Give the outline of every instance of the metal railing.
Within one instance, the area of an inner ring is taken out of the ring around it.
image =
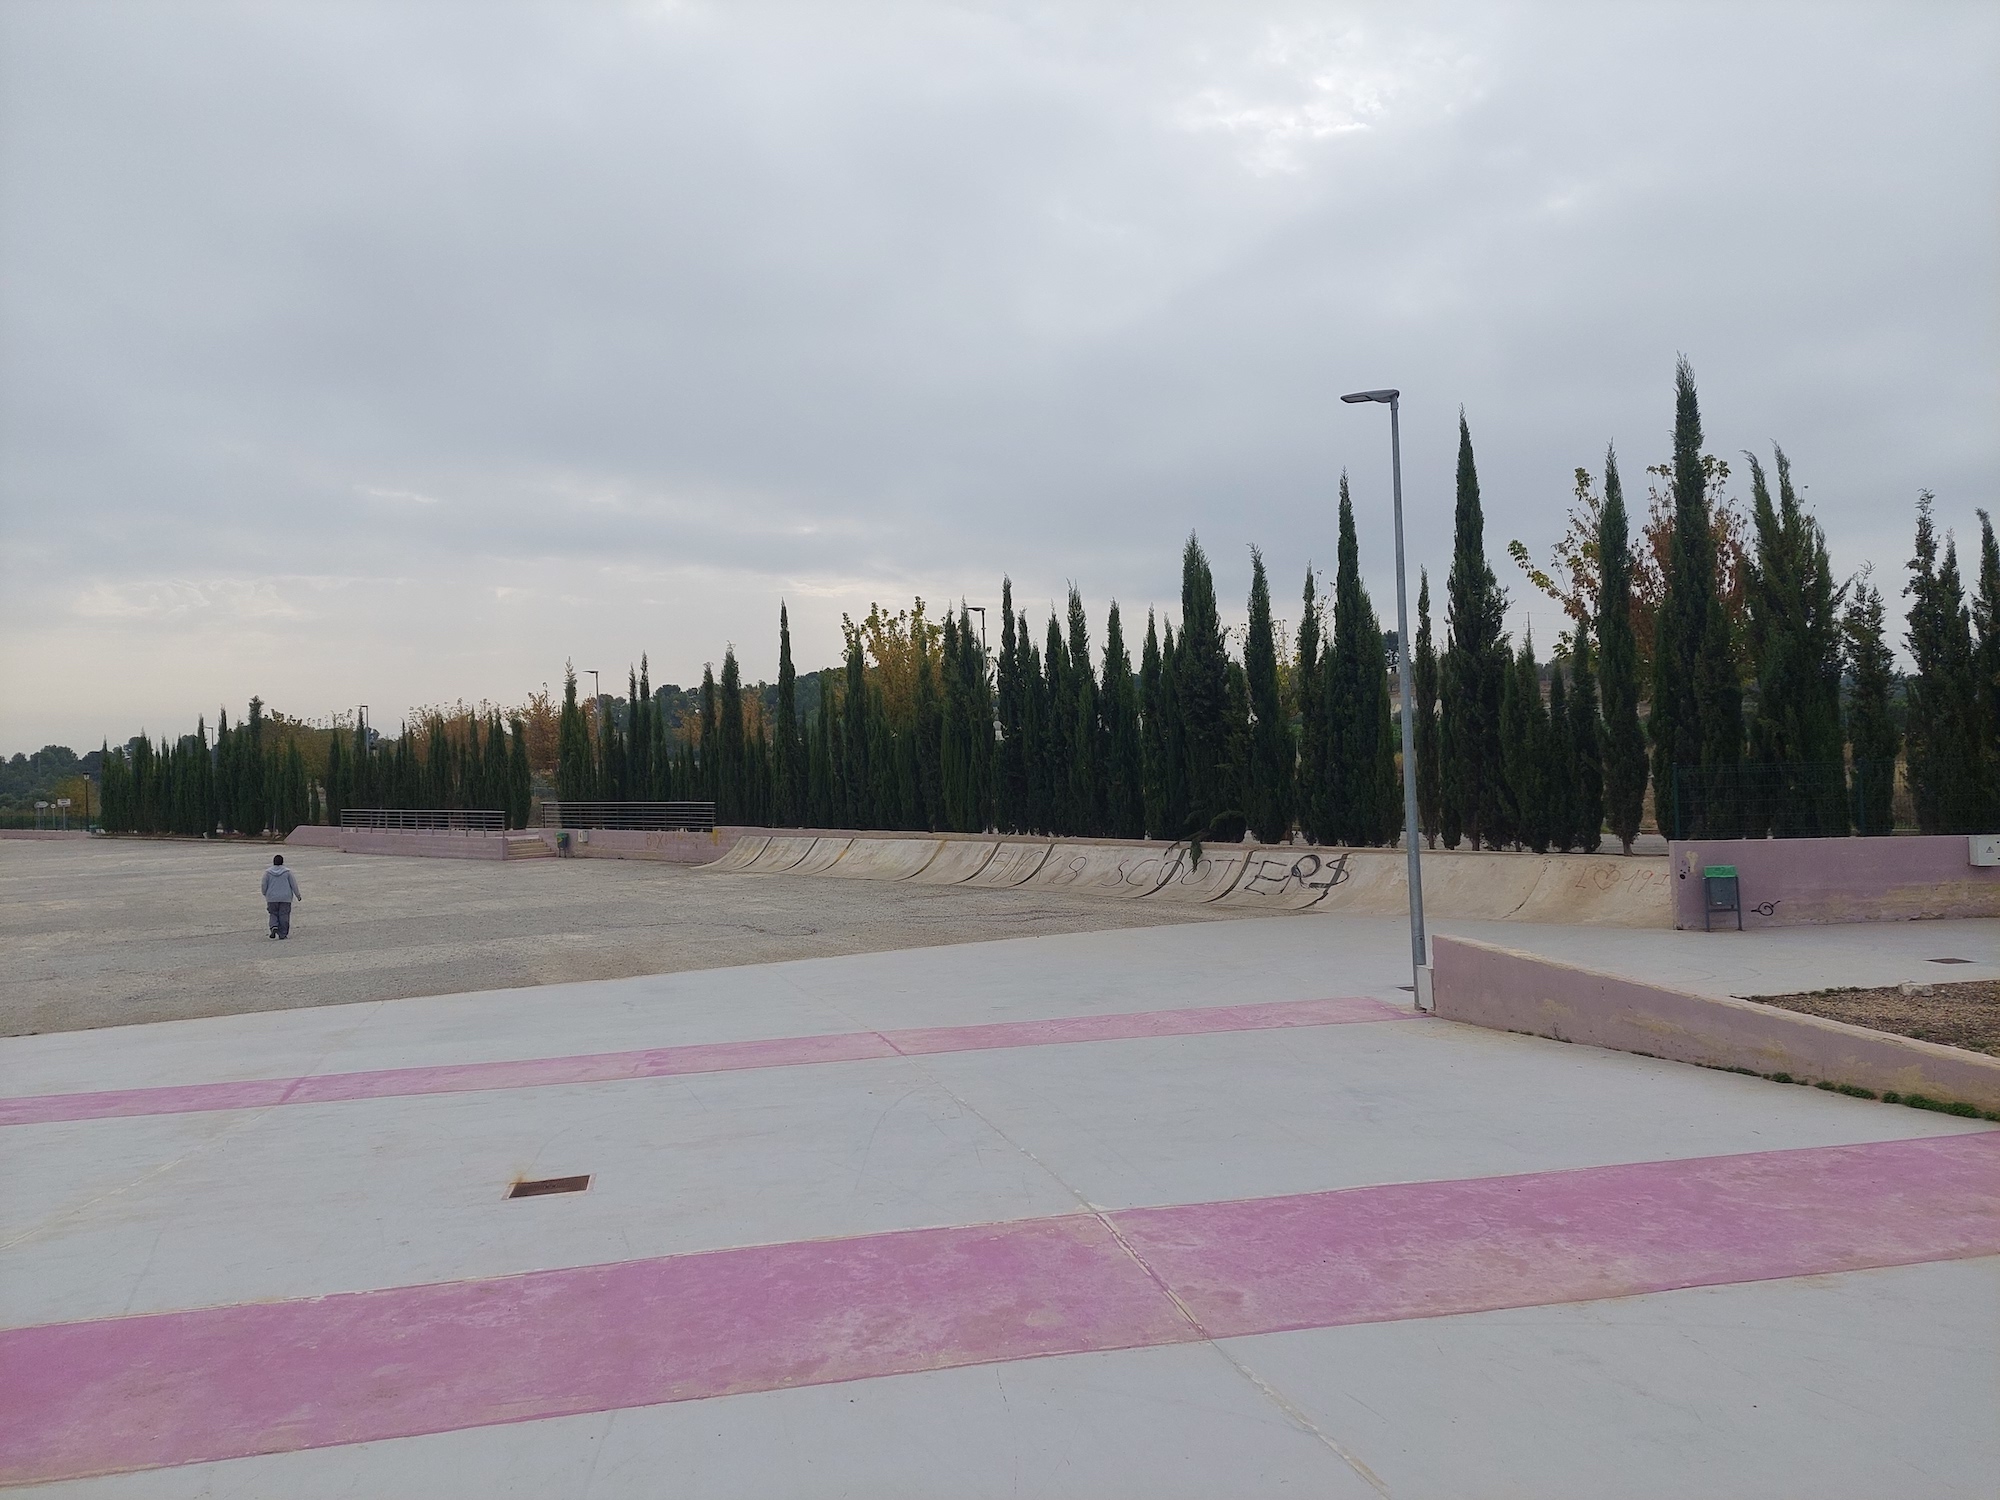
[[[625,830],[675,830],[706,831],[714,829],[716,805],[712,802],[615,802],[550,800],[540,803],[542,828]]]
[[[340,826],[348,828],[396,830],[422,830],[480,832],[505,830],[505,813],[496,810],[379,809],[343,809],[340,816]]]

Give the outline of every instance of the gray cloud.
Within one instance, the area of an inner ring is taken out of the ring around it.
[[[1413,561],[1444,567],[1458,406],[1474,426],[1495,559],[1511,535],[1540,551],[1559,530],[1571,472],[1617,439],[1629,476],[1666,452],[1674,355],[1695,360],[1713,450],[1785,444],[1848,569],[1872,560],[1894,592],[1919,487],[1963,533],[2000,478],[2000,249],[1995,11],[1983,6],[1045,9],[21,5],[0,12],[0,481],[6,565],[0,744],[89,743],[261,693],[291,713],[522,693],[576,661],[611,670],[649,650],[659,675],[686,681],[733,639],[754,675],[772,670],[781,594],[808,664],[833,659],[840,613],[911,595],[993,602],[1003,569],[1037,609],[1074,578],[1094,604],[1172,605],[1181,538],[1199,529],[1228,597],[1242,598],[1255,541],[1290,599],[1308,558],[1331,564],[1333,481],[1352,471],[1371,588],[1389,605],[1386,424],[1333,398],[1358,384],[1402,386]]]

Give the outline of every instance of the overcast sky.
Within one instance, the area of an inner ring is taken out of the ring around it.
[[[1668,451],[1676,353],[1694,362],[1712,451],[1784,445],[1846,571],[1868,562],[1897,606],[1917,491],[1929,487],[1963,543],[2000,492],[2000,6],[1968,5],[1185,6],[221,5],[9,1],[0,11],[0,751],[183,730],[252,695],[309,718],[366,702],[385,726],[416,703],[520,698],[574,663],[618,676],[646,650],[656,679],[689,682],[733,640],[750,677],[773,675],[782,597],[802,670],[836,660],[841,614],[911,598],[996,604],[1003,570],[1037,619],[1074,579],[1101,635],[1105,603],[1177,610],[1180,543],[1196,529],[1239,618],[1257,543],[1289,622],[1308,560],[1331,571],[1337,475],[1352,473],[1366,575],[1387,623],[1394,613],[1386,410],[1338,405],[1342,390],[1401,386],[1412,567],[1448,565],[1456,416],[1463,405],[1477,446],[1493,564],[1544,641],[1555,629],[1503,553],[1511,536],[1543,554],[1560,530],[1574,470],[1617,441],[1630,491]]]

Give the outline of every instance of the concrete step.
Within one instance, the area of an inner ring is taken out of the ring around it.
[[[502,835],[503,858],[510,860],[553,857],[554,852],[539,834],[527,832]]]

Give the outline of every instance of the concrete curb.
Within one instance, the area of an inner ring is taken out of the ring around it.
[[[2000,1059],[1738,999],[1706,997],[1583,968],[1487,943],[1441,936],[1433,940],[1434,1004],[1438,1016],[1496,1029],[1708,1066],[1788,1076],[1802,1082],[1820,1082],[2000,1110]]]

